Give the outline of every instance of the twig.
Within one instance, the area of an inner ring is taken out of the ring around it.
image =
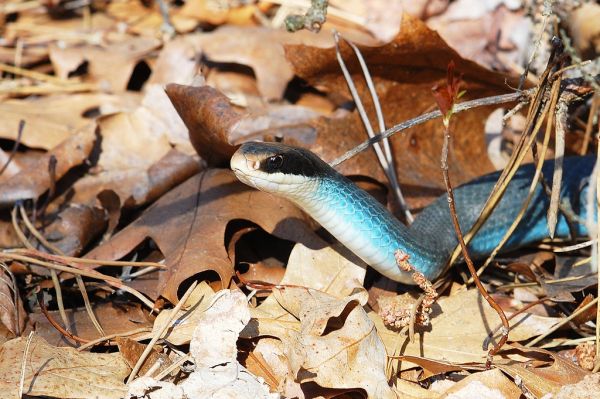
[[[58,276],[55,270],[50,269],[50,273],[53,284],[55,290],[57,303],[59,310],[60,315],[66,329],[69,330],[69,325],[65,310],[64,305],[62,294],[62,290]],[[17,236],[23,245],[28,249],[33,250],[34,248],[27,238],[19,225],[17,213],[17,206],[14,206],[11,212],[11,217],[13,228]]]
[[[508,339],[510,325],[506,316],[501,308],[493,299],[489,294],[479,279],[478,275],[470,256],[462,234],[456,211],[453,190],[448,171],[448,165],[447,161],[450,136],[450,132],[447,126],[445,127],[442,155],[442,170],[448,198],[448,202],[453,225],[460,245],[463,257],[468,267],[474,281],[478,289],[484,298],[488,303],[498,314],[501,320],[503,326],[501,330],[502,334],[500,340],[493,348],[489,350],[486,363],[486,368],[490,369],[493,356],[498,352]]]
[[[168,318],[160,328],[156,332],[150,341],[147,345],[140,357],[133,368],[127,380],[127,385],[134,379],[148,356],[156,343],[161,337],[166,330],[170,327],[172,322],[178,315],[179,310],[181,309],[197,285],[197,281],[194,281],[192,285],[188,289],[172,311]]]
[[[547,23],[549,18],[552,14],[552,6],[555,0],[544,0],[544,10],[542,13],[543,18],[537,38],[534,44],[534,48],[531,54],[528,62],[522,75],[521,75],[518,88],[522,89],[523,87],[531,66],[537,55],[543,37],[546,30]]]
[[[580,151],[580,155],[584,155],[587,154],[588,149],[591,136],[592,136],[592,131],[595,120],[597,118],[598,108],[600,105],[600,95],[597,91],[593,97],[591,101],[590,109],[588,119],[586,125],[583,142]]]
[[[172,23],[170,18],[168,6],[165,0],[157,0],[162,18],[163,21],[161,25],[161,30],[168,38],[172,38],[175,34],[176,30]]]
[[[54,263],[42,261],[38,259],[14,253],[0,252],[0,259],[17,260],[23,262],[30,263],[45,267],[52,270],[62,271],[72,274],[78,274],[87,277],[101,280],[114,287],[129,293],[137,298],[145,305],[154,310],[154,304],[145,297],[138,291],[124,284],[120,279],[91,270],[81,270],[76,268]]]
[[[48,242],[38,229],[31,223],[23,206],[19,204],[20,215],[26,226],[31,233],[39,242],[49,250],[61,255],[65,255],[61,249]],[[85,285],[81,276],[75,275],[76,282],[84,300],[84,305],[92,323],[101,336],[105,335],[104,331],[102,328],[93,311]]]
[[[560,92],[560,79],[556,79],[553,83],[549,105],[545,110],[544,114],[548,113],[549,116],[546,125],[546,129],[543,141],[542,150],[540,155],[537,160],[536,168],[526,197],[522,204],[519,212],[508,229],[504,234],[502,238],[488,257],[483,265],[478,272],[478,276],[488,266],[511,236],[518,226],[528,208],[536,189],[541,176],[541,171],[548,146],[554,119],[554,113],[551,111],[555,108]],[[537,136],[533,133],[532,137]],[[543,118],[538,119],[543,121]]]
[[[365,150],[374,144],[397,133],[428,121],[441,117],[442,115],[438,109],[398,124],[375,136],[366,140],[341,156],[328,163],[334,167]],[[455,114],[474,108],[480,107],[514,102],[523,100],[535,93],[535,89],[528,89],[528,90],[512,93],[478,99],[459,103],[455,105],[453,112]]]
[[[494,355],[501,349],[508,339],[510,328],[507,318],[500,306],[495,302],[481,282],[478,276],[463,236],[457,214],[453,189],[449,174],[448,156],[451,137],[450,122],[453,115],[453,110],[457,100],[465,93],[460,91],[461,85],[461,78],[454,75],[454,63],[451,61],[448,67],[447,81],[446,86],[442,87],[437,86],[433,88],[433,95],[443,116],[442,120],[444,129],[442,152],[441,153],[441,168],[446,189],[449,208],[452,222],[459,245],[464,259],[479,291],[484,298],[492,308],[496,311],[502,322],[501,337],[497,344],[488,351],[486,363],[486,369],[490,369]]]
[[[109,266],[124,267],[128,266],[133,267],[149,267],[161,269],[167,268],[164,264],[155,262],[135,261],[122,261],[104,260],[73,257],[64,255],[55,255],[42,252],[32,249],[17,249],[10,252],[29,256],[38,257],[67,265],[84,270],[89,270],[81,267],[81,264],[85,264],[101,266]]]
[[[589,240],[568,246],[555,248],[550,248],[553,252],[557,253],[561,253],[574,251],[591,246],[597,243],[597,239],[591,239],[593,240]]]
[[[184,355],[179,358],[156,376],[153,378],[158,381],[164,378],[168,375],[174,370],[178,367],[180,367],[184,362],[193,360],[191,356],[189,355]]]
[[[128,331],[118,333],[108,334],[94,340],[92,340],[77,348],[78,351],[81,351],[96,345],[105,341],[109,341],[112,339],[119,337],[123,337],[137,334],[151,331],[151,328],[147,327],[142,327],[144,328],[140,328]]]
[[[86,343],[90,341],[79,337],[75,335],[69,331],[63,328],[52,318],[48,311],[44,302],[43,295],[43,290],[37,293],[38,306],[39,305],[41,311],[44,315],[48,321],[58,332],[74,341],[78,343]]]
[[[24,384],[26,369],[27,359],[31,342],[35,333],[35,331],[31,331],[28,336],[26,343],[22,361],[21,368],[20,379],[19,383],[18,398],[22,398],[23,394]]]
[[[401,190],[396,172],[394,160],[388,138],[382,139],[383,151],[379,143],[372,144],[378,159],[387,177],[393,192],[409,225],[415,220],[409,209]],[[375,133],[353,80],[351,74],[347,68],[340,51],[339,40],[340,36],[338,32],[334,31],[335,46],[337,59],[361,119],[369,137],[374,137]],[[367,87],[371,96],[379,126],[379,132],[385,131],[385,123],[379,99],[367,65],[359,49],[349,40],[343,39],[351,48],[354,52],[360,64]]]
[[[562,185],[564,156],[565,150],[565,131],[567,127],[568,119],[568,104],[565,99],[559,98],[556,106],[555,131],[554,171],[553,172],[551,193],[550,196],[550,202],[547,213],[547,224],[550,238],[554,238],[555,231],[558,218],[559,205],[560,199],[560,190]],[[552,125],[549,120],[548,125]],[[551,107],[551,111],[555,108]],[[545,158],[542,154],[541,158]]]
[[[0,72],[5,72],[21,76],[35,80],[42,81],[58,85],[65,85],[80,84],[81,82],[77,79],[71,80],[67,80],[54,76],[22,68],[0,63]]]
[[[15,142],[12,148],[9,156],[6,162],[2,167],[0,170],[0,176],[3,174],[8,167],[15,155],[20,145],[23,131],[25,126],[25,120],[21,119],[19,122],[17,136],[15,140]]]
[[[552,299],[549,297],[544,297],[528,304],[522,308],[508,316],[507,319],[509,322],[517,316],[525,312],[531,308],[542,303]],[[492,330],[488,335],[488,342],[490,341],[489,340],[493,339],[494,335],[504,326],[500,325]],[[511,325],[510,329],[514,328]]]
[[[568,317],[564,318],[563,320],[541,335],[536,338],[525,345],[527,347],[531,347],[545,338],[578,316],[598,303],[598,298],[596,298],[590,302],[586,305],[582,307]]]

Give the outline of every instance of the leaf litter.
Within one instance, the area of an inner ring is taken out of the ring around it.
[[[371,74],[387,128],[435,109],[431,87],[445,81],[447,64],[453,59],[466,84],[466,101],[512,92],[532,52],[538,53],[524,87],[535,87],[545,67],[554,18],[559,15],[577,50],[590,60],[597,56],[592,18],[598,6],[564,2],[545,13],[543,1],[527,2],[330,1],[327,20],[319,32],[284,32],[284,18],[293,13],[309,19],[306,8],[295,9],[284,2],[153,1],[43,2],[9,0],[0,6],[2,37],[0,44],[0,163],[6,165],[0,177],[0,244],[3,248],[0,281],[0,381],[7,396],[172,398],[181,397],[427,397],[454,398],[581,397],[598,390],[596,348],[597,280],[584,248],[575,257],[559,251],[550,257],[522,255],[540,250],[523,250],[481,276],[511,319],[509,345],[494,358],[492,370],[485,370],[487,346],[496,342],[501,334],[499,319],[477,291],[464,285],[463,269],[457,267],[437,285],[442,297],[432,306],[431,325],[392,329],[382,315],[382,299],[402,297],[410,305],[422,295],[416,288],[398,285],[374,273],[292,204],[240,184],[228,169],[229,158],[242,142],[253,140],[278,141],[311,149],[329,162],[362,143],[367,136],[337,61],[331,28],[357,45]],[[403,131],[390,141],[398,176],[411,209],[417,212],[444,190],[438,162],[442,146],[442,124],[434,120]],[[489,114],[498,106],[486,105],[453,116],[456,134],[449,160],[450,173],[458,185],[492,170],[484,128]],[[341,164],[337,169],[371,192],[397,215],[401,214],[375,154],[369,149]],[[577,152],[596,124],[585,100],[573,108],[566,148]],[[350,47],[342,41],[340,50],[361,99],[369,98],[367,81]],[[500,151],[511,155],[519,135],[502,135]],[[14,251],[24,245],[53,255],[41,257]],[[367,114],[375,121],[375,105],[365,100]],[[84,293],[72,273],[83,273]],[[47,267],[62,267],[53,281]],[[35,296],[41,296],[49,309],[42,311]]]

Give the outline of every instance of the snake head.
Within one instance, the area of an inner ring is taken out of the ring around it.
[[[278,143],[268,143],[250,142],[242,145],[233,155],[230,162],[231,167],[238,179],[244,183],[263,191],[275,194],[288,195],[301,191],[303,187],[310,182],[329,173],[331,168],[315,154],[308,150]]]

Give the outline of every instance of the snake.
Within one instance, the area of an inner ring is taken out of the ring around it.
[[[230,159],[231,169],[240,181],[259,190],[287,199],[302,209],[347,248],[382,275],[401,283],[414,285],[412,272],[398,267],[395,254],[398,250],[407,255],[411,266],[430,280],[434,280],[442,274],[458,242],[449,209],[447,196],[442,195],[422,210],[410,226],[404,225],[374,198],[309,150],[280,143],[250,142],[241,145]],[[471,258],[478,259],[488,256],[498,245],[517,216],[528,194],[535,169],[534,164],[523,164],[515,173],[494,211],[470,242],[468,247]],[[586,235],[587,198],[589,182],[596,160],[594,156],[576,156],[563,158],[563,179],[560,191],[561,204],[576,218],[574,223],[561,212],[558,216],[554,237],[561,238]],[[538,183],[520,222],[503,247],[503,251],[512,250],[541,241],[549,237],[546,215],[549,204],[549,195]],[[462,232],[468,231],[476,221],[501,172],[493,172],[453,189],[457,214]],[[552,176],[554,160],[544,161],[542,172],[544,176]]]

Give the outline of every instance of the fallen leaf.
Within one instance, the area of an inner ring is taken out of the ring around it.
[[[67,398],[95,397],[100,398],[121,398],[127,392],[123,380],[129,374],[129,369],[119,354],[106,354],[79,352],[73,348],[55,347],[50,345],[42,338],[34,334],[26,355],[25,350],[28,339],[24,336],[4,343],[0,349],[0,388],[6,397],[17,397],[21,375],[21,366],[25,361],[25,374],[23,394],[32,396],[45,396]]]
[[[53,217],[52,221],[46,228],[45,233],[45,237],[50,240],[67,255],[76,256],[82,253],[83,249],[103,232],[107,224],[106,216],[104,210],[98,207],[90,206],[79,204],[69,204]]]
[[[48,170],[51,157],[56,158],[55,176],[56,180],[62,177],[72,168],[83,163],[88,157],[91,152],[96,140],[96,125],[93,123],[82,128],[75,134],[69,137],[46,154],[35,161],[33,165],[15,175],[3,183],[3,189],[0,195],[0,205],[6,207],[14,204],[16,201],[28,199],[36,199],[48,190],[51,184],[51,178]]]
[[[440,299],[434,307],[431,322],[431,327],[416,334],[414,341],[410,342],[408,336],[390,330],[385,327],[379,316],[372,312],[368,315],[373,319],[389,355],[405,355],[416,356],[458,364],[484,362],[487,354],[487,348],[483,345],[489,333],[500,326],[500,321],[497,314],[480,295],[477,290],[469,290]],[[522,341],[541,334],[545,332],[560,322],[559,318],[545,317],[524,313],[511,320],[511,329],[509,337],[510,341]],[[496,331],[495,337],[499,336]],[[406,365],[402,364],[403,370]]]
[[[0,324],[10,332],[11,338],[18,336],[25,326],[26,313],[19,295],[16,281],[12,275],[0,265]],[[6,339],[2,339],[3,343]]]
[[[128,338],[117,337],[115,340],[118,346],[120,354],[131,369],[133,369],[147,346]],[[153,348],[148,355],[142,365],[139,371],[139,375],[144,375],[153,367],[156,362],[160,362],[160,367],[153,369],[155,374],[159,373],[168,368],[172,363],[167,355],[161,352],[157,349]]]
[[[453,59],[458,73],[464,74],[468,99],[478,98],[506,92],[506,76],[488,70],[470,61],[464,60],[437,35],[422,22],[404,13],[400,32],[392,42],[380,47],[359,46],[373,78],[388,127],[415,117],[433,109],[434,100],[431,94],[431,87],[445,79],[447,65]],[[443,138],[441,121],[431,121],[405,131],[391,140],[398,175],[407,195],[422,198],[432,191],[437,195],[443,186],[439,164]],[[452,139],[450,170],[453,180],[457,185],[494,169],[486,156],[486,146],[483,134],[485,118],[492,109],[483,107],[458,114],[454,120],[456,128]],[[286,54],[298,76],[306,80],[318,89],[326,91],[340,103],[351,99],[344,78],[340,72],[334,48],[322,49],[300,45],[286,45]],[[342,44],[341,51],[361,97],[367,104],[367,111],[372,111],[368,92],[361,76],[362,72],[356,58],[348,46]]]
[[[4,122],[0,128],[0,137],[16,141],[20,119],[25,121],[21,143],[29,147],[49,150],[54,148],[79,130],[91,124],[90,118],[86,117],[86,112],[98,110],[102,113],[111,113],[119,110],[130,109],[132,105],[132,98],[125,96],[119,97],[101,94],[73,94],[68,96],[58,95],[27,99],[11,99],[0,102],[0,119]]]
[[[203,315],[198,319],[190,346],[190,354],[195,364],[195,369],[181,384],[167,384],[153,380],[149,377],[142,377],[132,382],[129,387],[129,394],[142,396],[151,389],[153,394],[160,394],[160,390],[165,390],[171,398],[231,397],[274,398],[280,397],[278,393],[270,394],[266,384],[248,372],[237,360],[237,348],[236,343],[239,333],[250,319],[250,313],[245,295],[238,291],[223,290],[215,295]]]
[[[224,4],[209,0],[188,0],[180,11],[181,16],[192,18],[215,25],[219,25],[227,23],[236,24],[252,24],[253,16],[264,7],[256,4],[239,4],[235,6]]]
[[[578,383],[562,386],[556,394],[552,396],[552,399],[593,399],[597,397],[597,393],[600,392],[600,373],[595,373],[586,376]]]
[[[315,290],[298,287],[284,287],[273,290],[273,294],[282,307],[300,320],[300,331],[288,330],[286,336],[278,336],[284,342],[292,373],[299,382],[314,382],[322,387],[331,388],[364,389],[370,398],[396,398],[394,392],[388,385],[385,370],[386,355],[384,346],[377,334],[375,327],[362,307],[367,301],[366,291],[360,291],[343,299],[339,299]]]
[[[93,249],[86,257],[100,259],[120,259],[147,238],[154,240],[166,259],[167,270],[159,275],[159,292],[172,303],[176,302],[180,284],[191,276],[207,271],[215,271],[223,287],[227,287],[233,274],[233,264],[227,253],[225,240],[228,221],[236,220],[249,220],[275,236],[292,241],[302,241],[311,231],[305,223],[305,216],[289,202],[249,188],[238,181],[230,171],[211,169],[193,177],[164,195],[141,215],[138,219],[116,234],[107,242]]]
[[[571,362],[562,358],[556,354],[540,348],[533,348],[515,347],[514,352],[533,359],[543,356],[549,359],[553,363],[548,367],[545,362],[541,367],[519,361],[514,361],[508,360],[495,362],[497,367],[515,379],[518,378],[527,389],[530,392],[537,397],[541,397],[548,394],[557,394],[561,387],[571,384],[575,384],[579,382],[590,373]]]
[[[159,47],[160,43],[158,39],[147,37],[123,36],[117,40],[99,45],[86,44],[63,48],[56,46],[50,47],[50,58],[57,76],[65,79],[85,62],[87,66],[87,75],[91,80],[104,86],[113,91],[125,91],[132,74],[137,64],[152,51]]]
[[[211,87],[205,86],[198,87],[168,84],[165,91],[190,132],[190,141],[199,155],[211,165],[221,165],[229,161],[236,148],[230,144],[229,134],[243,116],[232,108],[227,97]]]
[[[492,369],[470,375],[460,381],[447,390],[443,395],[439,396],[440,399],[476,398],[487,399],[499,398],[508,399],[518,399],[522,397],[522,393],[515,383],[508,378],[498,369]]]
[[[172,319],[176,321],[161,337],[174,345],[181,345],[188,344],[192,339],[194,331],[198,324],[199,320],[205,317],[204,313],[212,302],[215,293],[211,287],[204,281],[198,284],[177,315]],[[152,332],[142,337],[142,339],[149,339],[157,333],[172,316],[173,309],[166,309],[161,311],[155,319]]]
[[[365,274],[365,264],[340,245],[330,246],[316,236],[308,236],[303,243],[297,243],[292,250],[285,273],[279,285],[284,287],[290,286],[310,288],[341,299],[352,294],[357,290],[362,290],[362,284]],[[285,336],[288,329],[300,329],[298,320],[289,309],[283,307],[272,294],[256,308],[252,309],[253,320],[241,334],[247,338],[255,338],[261,336]]]
[[[139,304],[120,304],[111,302],[103,304],[94,304],[93,309],[96,317],[106,334],[120,334],[146,327],[151,329],[151,324],[147,316],[141,308]],[[70,323],[68,327],[79,337],[89,340],[93,340],[99,338],[99,333],[93,325],[85,308],[72,308],[66,310],[67,317]],[[30,313],[31,323],[36,325],[36,334],[38,334],[51,345],[59,347],[73,345],[71,341],[67,339],[51,325],[41,312]],[[61,323],[61,319],[58,310],[48,312],[53,319]]]
[[[404,7],[403,1],[358,0],[331,0],[328,7],[336,7],[357,17],[360,21],[360,25],[368,30],[375,38],[383,43],[387,42],[393,39],[399,31]]]
[[[145,91],[149,85],[165,85],[169,83],[186,84],[190,84],[196,74],[199,67],[199,54],[194,45],[190,41],[187,36],[182,37],[178,37],[164,45],[152,67],[152,73],[146,85]]]
[[[142,36],[157,37],[164,33],[163,28],[164,20],[158,3],[148,4],[134,0],[124,0],[126,1],[110,2],[107,6],[106,15],[112,17],[111,18],[127,25],[128,31]],[[192,18],[181,14],[177,8],[169,8],[170,21],[177,32],[182,33],[193,31],[198,25],[198,21]]]
[[[157,123],[157,119],[145,106],[141,106],[131,113],[119,113],[101,118],[98,122],[101,139],[99,157],[93,171],[79,179],[73,186],[75,193],[71,201],[78,203],[91,203],[98,193],[104,190],[112,190],[118,195],[123,207],[134,207],[150,202],[175,185],[183,181],[200,169],[200,165],[194,157],[172,149],[168,126]]]

